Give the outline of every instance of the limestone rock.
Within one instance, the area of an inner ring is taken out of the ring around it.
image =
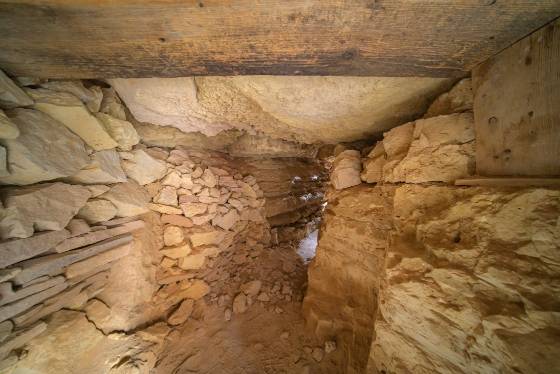
[[[16,263],[39,255],[48,251],[64,240],[69,236],[69,232],[66,230],[60,230],[58,231],[51,231],[38,233],[31,237],[22,239],[16,239],[0,243],[0,267],[4,268],[5,267]]]
[[[419,183],[433,181],[452,182],[456,179],[473,175],[475,162],[474,147],[474,121],[472,113],[461,113],[421,120],[416,121],[411,145],[405,158],[392,169],[392,176],[385,178],[386,181],[397,182]]]
[[[310,145],[278,139],[271,138],[263,135],[254,135],[244,134],[228,147],[228,154],[234,157],[290,157],[313,158],[317,154],[318,147],[314,145]]]
[[[124,108],[118,96],[113,88],[103,88],[102,91],[103,96],[100,107],[99,111],[120,120],[126,121],[126,113]]]
[[[18,107],[29,106],[33,104],[33,100],[20,88],[2,71],[0,69],[0,107],[6,109]]]
[[[233,305],[233,313],[236,314],[241,314],[247,311],[248,308],[247,303],[247,298],[244,293],[240,293],[234,298]]]
[[[32,233],[34,229],[39,231],[48,230],[63,230],[69,222],[86,203],[90,195],[89,191],[85,187],[57,182],[50,184],[43,184],[31,187],[19,188],[14,188],[3,191],[3,198],[5,209],[9,210],[16,213],[18,224],[23,227],[26,233]],[[9,223],[7,223],[3,218],[0,222],[0,229],[4,239],[16,237],[25,237],[31,235],[21,235],[13,232]]]
[[[119,149],[127,151],[131,150],[133,146],[139,143],[140,138],[135,129],[130,122],[113,117],[104,113],[96,113],[95,115],[101,122],[109,134],[118,144]]]
[[[258,295],[262,285],[262,282],[258,280],[255,280],[248,282],[241,285],[241,289],[246,296],[254,297]]]
[[[181,215],[166,214],[162,214],[161,220],[162,224],[167,224],[189,228],[193,226],[192,220],[188,218]]]
[[[136,216],[148,212],[149,210],[147,206],[150,200],[150,198],[146,191],[140,186],[133,182],[127,182],[114,185],[109,191],[99,196],[99,198],[110,200],[117,209],[117,217],[127,217]]]
[[[177,171],[172,171],[164,177],[165,178],[161,181],[162,185],[167,186],[171,186],[175,188],[180,188],[183,182],[183,180],[180,174],[181,173],[175,172]]]
[[[167,321],[171,325],[179,325],[185,322],[191,315],[193,311],[194,307],[194,300],[188,299],[183,301],[180,305],[170,316]]]
[[[368,134],[379,132],[422,115],[431,100],[449,87],[450,83],[447,79],[419,78],[337,77],[240,76],[236,77],[197,77],[169,78],[113,79],[109,81],[138,121],[160,125],[163,129],[172,126],[186,133],[200,132],[210,137],[228,129],[255,130],[271,138],[308,143],[332,143],[357,140]]]
[[[317,362],[321,362],[324,357],[324,352],[322,348],[318,348],[318,347],[313,349],[312,354],[313,359]]]
[[[100,88],[95,86],[89,89],[85,87],[81,80],[51,80],[47,82],[41,83],[40,87],[54,91],[70,93],[81,100],[91,112],[97,112],[100,108],[102,97],[102,92]]]
[[[80,137],[91,147],[96,151],[114,148],[118,145],[110,136],[97,118],[90,113],[77,97],[69,93],[63,92],[58,92],[45,89],[26,89],[26,91],[35,101],[34,108],[47,114],[67,127]]]
[[[174,226],[169,226],[165,228],[164,233],[164,242],[166,246],[172,246],[177,245],[183,242],[184,240],[184,236],[183,231],[180,227]]]
[[[180,204],[184,216],[191,218],[198,215],[205,213],[207,210],[207,204],[199,203],[189,203],[185,204]]]
[[[190,254],[192,250],[189,244],[185,244],[172,248],[164,248],[164,249],[160,251],[163,255],[172,259],[177,259],[186,257]]]
[[[334,164],[334,169],[331,175],[331,183],[335,189],[343,189],[357,185],[361,183],[360,173],[362,168],[360,154],[358,151],[348,150],[340,153],[336,158]]]
[[[180,258],[178,264],[179,267],[184,270],[195,270],[200,269],[203,267],[206,260],[206,256],[203,254],[191,254],[186,257]]]
[[[18,128],[16,124],[9,119],[4,112],[0,108],[0,139],[14,139],[18,137],[20,133]]]
[[[2,146],[0,146],[0,178],[4,177],[9,176],[9,173],[7,163],[7,158],[6,149]]]
[[[166,205],[149,203],[150,204],[147,204],[148,209],[152,210],[159,213],[167,215],[178,215],[182,214],[182,210],[181,209]]]
[[[141,185],[145,185],[161,179],[165,176],[167,169],[166,163],[160,160],[154,158],[141,149],[137,149],[131,152],[132,159],[123,160],[122,163],[123,168],[128,176],[129,177]]]
[[[101,185],[88,185],[87,184],[86,189],[87,187],[91,194],[92,199],[93,198],[97,197],[106,192],[110,190],[110,188],[109,186]]]
[[[214,230],[212,231],[202,232],[196,233],[192,233],[189,238],[193,247],[197,247],[205,245],[219,245],[226,236],[226,232],[219,230]]]
[[[169,186],[164,186],[158,194],[153,200],[155,203],[160,204],[172,206],[178,206],[178,199],[177,192],[176,188]]]
[[[74,237],[82,235],[90,232],[91,230],[90,226],[88,224],[85,220],[81,219],[74,218],[73,220],[72,218],[66,227],[66,230],[68,230],[70,234],[70,237]]]
[[[92,156],[91,163],[77,173],[66,179],[70,182],[84,184],[109,184],[126,182],[126,176],[120,164],[120,158],[118,154],[114,149],[96,152]]]
[[[91,224],[107,221],[115,217],[117,213],[117,208],[110,201],[103,199],[92,199],[87,202],[78,212],[77,217],[81,218],[85,220]]]
[[[206,185],[208,187],[215,187],[217,183],[217,179],[216,177],[208,167],[207,169],[205,169],[201,178],[205,186]]]
[[[6,149],[8,153],[8,169],[12,175],[0,178],[0,183],[25,185],[72,175],[90,162],[83,141],[58,122],[41,112],[29,109],[15,109],[9,113],[11,120],[20,128],[20,135],[15,139],[5,139],[0,142]]]
[[[191,286],[187,288],[185,292],[182,292],[182,295],[186,298],[196,300],[198,300],[202,298],[210,292],[210,288],[208,284],[205,282],[201,280],[194,280]]]
[[[429,118],[441,115],[464,112],[473,110],[473,105],[474,97],[472,89],[472,80],[469,78],[465,78],[460,81],[448,92],[441,94],[430,106],[423,118]]]
[[[369,158],[364,161],[363,166],[363,170],[361,174],[361,178],[363,182],[370,183],[375,183],[379,182],[383,180],[383,169],[386,163],[386,160],[384,155],[373,158]]]
[[[230,230],[240,219],[241,218],[235,209],[231,209],[227,214],[217,216],[212,220],[212,224],[215,226],[221,227],[225,230]]]
[[[384,134],[383,143],[383,148],[388,157],[392,159],[394,157],[400,155],[406,154],[409,148],[413,138],[414,127],[414,123],[412,122],[394,128]]]

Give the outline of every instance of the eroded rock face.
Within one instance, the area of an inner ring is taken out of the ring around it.
[[[371,352],[370,367],[389,372],[399,371],[445,373],[488,372],[546,372],[552,367],[558,367],[560,352],[557,344],[548,344],[556,339],[558,328],[555,309],[559,302],[558,263],[558,216],[560,212],[560,191],[547,189],[527,189],[503,190],[486,188],[426,187],[408,185],[397,188],[394,200],[394,231],[388,245],[385,276],[382,283],[379,312],[375,326],[375,339]]]
[[[20,88],[2,71],[0,69],[0,107],[6,109],[18,107],[29,106],[33,104],[33,100]]]
[[[200,132],[209,136],[214,136],[223,131],[234,128],[252,132],[256,130],[272,138],[282,139],[307,143],[353,141],[407,121],[423,113],[432,97],[444,91],[449,85],[448,80],[425,78],[320,77],[239,76],[235,77],[222,77],[119,79],[110,81],[137,120],[163,126],[173,126],[185,132]]]
[[[377,143],[364,162],[364,169],[361,175],[362,180],[368,183],[387,182],[402,182],[413,183],[436,182],[452,182],[460,178],[465,178],[475,173],[475,146],[474,119],[472,113],[467,112],[440,116],[419,120],[396,127],[384,134],[384,140]]]
[[[328,204],[324,213],[316,255],[308,271],[309,284],[303,307],[303,311],[310,329],[320,340],[327,341],[337,337],[338,343],[346,353],[344,367],[340,369],[352,373],[363,373],[367,364],[377,306],[377,300],[380,280],[379,276],[384,266],[384,251],[388,234],[392,226],[391,219],[393,187],[371,187],[363,184],[340,191],[328,193]]]

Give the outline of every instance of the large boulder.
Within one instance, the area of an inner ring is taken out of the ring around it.
[[[77,97],[67,92],[61,92],[44,89],[26,89],[26,91],[35,101],[34,108],[43,112],[49,115],[63,124],[83,139],[89,146],[98,151],[117,147],[117,142],[110,136],[101,122],[94,116],[93,116]]]
[[[121,166],[119,154],[114,150],[106,150],[93,153],[91,162],[84,168],[67,179],[69,182],[84,184],[109,184],[126,182],[127,178]]]
[[[127,154],[130,156],[122,161],[122,165],[128,177],[129,177],[141,185],[146,185],[162,178],[166,175],[167,169],[166,163],[151,156],[148,153],[141,149],[137,149]]]
[[[133,182],[126,182],[117,184],[111,187],[111,189],[98,197],[102,199],[109,200],[117,209],[117,216],[122,217],[126,217],[140,215],[149,211],[147,205],[150,201],[150,197],[145,189]]]
[[[82,140],[53,118],[39,111],[28,109],[16,109],[8,113],[11,120],[20,128],[20,135],[15,139],[4,139],[0,142],[8,151],[8,165],[10,176],[0,178],[0,182],[4,184],[12,184],[25,185],[72,175],[89,163],[89,158]]]
[[[9,217],[4,216],[0,220],[0,233],[3,239],[17,237],[22,238],[31,236],[35,230],[39,231],[48,230],[62,230],[86,203],[91,195],[88,189],[82,186],[72,185],[57,182],[48,184],[42,184],[30,187],[6,189],[2,191],[2,199],[5,209],[11,213]]]
[[[330,143],[358,140],[421,116],[433,98],[448,89],[451,82],[447,79],[425,78],[333,77],[237,76],[233,77],[197,77],[167,78],[115,79],[110,81],[137,120],[163,126],[172,126],[188,133],[199,132],[208,136],[214,136],[228,129],[237,129],[249,132],[257,131],[272,138],[309,143],[325,142]]]
[[[6,109],[25,106],[29,106],[33,104],[33,100],[19,87],[2,71],[0,69],[0,107]]]

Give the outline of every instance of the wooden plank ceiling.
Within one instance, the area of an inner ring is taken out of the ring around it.
[[[0,2],[0,66],[12,74],[56,78],[164,77],[199,75],[274,74],[279,75],[366,75],[389,76],[459,76],[541,26],[560,16],[560,0],[245,0],[13,0]]]

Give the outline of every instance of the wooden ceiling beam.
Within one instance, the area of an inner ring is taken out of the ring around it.
[[[0,2],[0,66],[12,74],[56,78],[170,77],[200,75],[247,75],[251,74],[292,75],[415,76],[448,77],[461,76],[483,61],[545,24],[560,16],[560,1],[554,0],[264,0],[257,1],[242,0],[13,0]]]

